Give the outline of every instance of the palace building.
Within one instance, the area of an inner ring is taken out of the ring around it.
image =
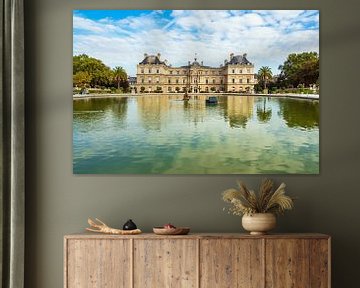
[[[194,62],[189,61],[188,65],[177,67],[172,67],[166,60],[162,62],[160,52],[156,55],[152,55],[144,54],[144,58],[137,66],[136,91],[142,93],[146,92],[157,93],[162,93],[185,92],[186,90],[190,93],[213,92],[227,92],[250,93],[254,93],[254,86],[256,82],[254,75],[254,64],[248,61],[246,54],[240,55],[235,55],[231,52],[229,60],[225,60],[223,64],[218,67],[205,66],[201,60],[200,64],[195,56]]]

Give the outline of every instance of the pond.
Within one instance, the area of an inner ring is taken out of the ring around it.
[[[182,95],[173,94],[167,95],[152,95],[120,97],[73,99],[73,173],[78,174],[280,174],[284,173],[319,174],[319,101],[284,98],[274,98],[254,96],[218,96],[218,104],[206,105],[206,95],[200,95],[188,101],[182,101]]]

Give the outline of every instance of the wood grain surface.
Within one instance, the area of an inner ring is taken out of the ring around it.
[[[65,236],[64,247],[64,288],[71,288],[201,288],[327,288],[331,288],[331,256],[330,237],[322,234],[291,234],[252,236],[245,234],[213,234],[205,233],[180,236],[169,236],[149,234],[126,236],[79,234]]]
[[[264,267],[263,256],[263,248],[261,239],[256,239],[252,240],[248,239],[211,239],[207,240],[202,240],[200,248],[200,287],[227,288],[245,287],[252,288],[256,288],[263,287],[263,277],[262,272]]]
[[[65,279],[65,287],[78,288],[98,288],[102,287],[111,288],[131,288],[131,269],[130,240],[91,240],[73,240],[68,242],[67,247],[67,279]]]
[[[197,287],[197,253],[197,241],[190,239],[168,239],[134,240],[134,271],[137,271],[134,275],[134,288],[140,288],[167,287],[179,288],[184,287],[193,288]]]
[[[292,239],[288,240],[280,239],[281,240],[267,239],[266,242],[266,259],[265,263],[266,271],[266,287],[273,287],[279,288],[284,287],[300,288],[309,287],[310,279],[310,251],[309,249],[311,240],[300,239],[296,240]]]

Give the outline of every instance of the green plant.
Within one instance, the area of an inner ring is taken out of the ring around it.
[[[250,191],[242,181],[238,182],[238,189],[231,188],[222,193],[222,199],[226,202],[231,204],[229,211],[230,214],[241,216],[245,214],[250,215],[257,213],[266,213],[283,214],[287,210],[291,210],[294,206],[294,199],[289,196],[285,195],[285,189],[286,185],[282,182],[276,190],[273,189],[274,184],[272,180],[268,179],[264,179],[261,183],[258,194],[251,190]]]

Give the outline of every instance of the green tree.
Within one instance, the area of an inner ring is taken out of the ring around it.
[[[121,87],[122,82],[128,81],[127,80],[127,74],[123,68],[119,66],[117,66],[112,70],[114,79],[115,80],[117,85],[117,89],[120,89]]]
[[[305,52],[297,54],[295,53],[288,55],[287,59],[284,64],[279,66],[279,70],[281,71],[279,78],[283,86],[288,87],[298,87],[299,84],[303,84],[306,86],[313,84],[318,83],[319,75],[319,56],[317,52]]]
[[[263,81],[264,85],[264,89],[266,89],[266,85],[268,80],[272,79],[272,73],[271,68],[267,66],[264,66],[259,69],[258,74],[259,79]]]
[[[90,83],[88,84],[92,87],[101,86],[110,87],[113,83],[113,74],[111,69],[107,66],[100,60],[89,56],[85,54],[80,54],[82,55],[73,56],[73,76],[78,74],[80,72],[87,72],[90,78]]]
[[[73,82],[75,86],[83,88],[89,86],[91,81],[91,77],[89,73],[84,71],[79,71],[74,75],[73,76]]]

